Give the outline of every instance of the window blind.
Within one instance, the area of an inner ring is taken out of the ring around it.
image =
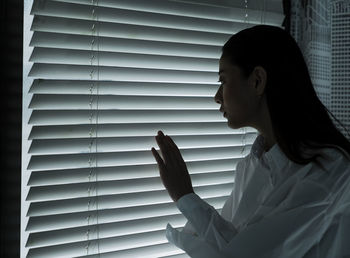
[[[230,1],[110,0],[29,0],[24,2],[24,49],[22,177],[21,257],[189,257],[183,251],[169,244],[165,236],[165,227],[168,222],[179,229],[187,222],[168,195],[160,179],[157,165],[150,151],[153,146],[159,150],[154,138],[159,129],[172,137],[181,151],[191,176],[195,192],[219,211],[233,188],[235,167],[238,161],[248,154],[257,130],[250,128],[230,129],[219,111],[219,105],[213,100],[218,87],[218,64],[222,46],[231,35],[242,29],[261,23],[281,26],[283,18],[281,2],[278,6],[275,1]]]

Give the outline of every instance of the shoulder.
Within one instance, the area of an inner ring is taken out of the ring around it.
[[[338,146],[333,145],[322,148],[317,151],[321,156],[316,159],[316,161],[311,163],[312,171],[307,178],[315,182],[322,184],[324,188],[333,191],[331,192],[336,192],[340,189],[342,184],[348,184],[350,181],[350,155],[343,149]]]
[[[340,167],[338,168],[343,169],[348,168],[346,169],[350,170],[350,154],[348,153],[342,148],[338,146],[334,145],[330,145],[321,149],[320,149],[319,153],[321,154],[321,158],[319,158],[319,160],[324,166],[326,170],[331,172],[331,171],[335,169],[335,167]]]
[[[248,183],[255,171],[256,163],[257,162],[254,156],[250,153],[237,163],[236,170],[235,179],[235,183],[236,187],[243,191],[246,187]]]
[[[350,161],[350,155],[346,150],[339,146],[335,145],[330,145],[326,147],[322,150],[330,156],[335,158],[338,157],[338,158],[341,157],[347,159],[349,163]]]
[[[322,181],[323,188],[328,190],[329,195],[330,205],[334,208],[332,212],[335,214],[341,212],[343,208],[348,207],[343,205],[345,202],[349,203],[350,199],[350,155],[345,150],[338,146],[333,145],[322,149],[323,157],[319,159],[326,171],[326,173],[320,173],[323,175],[319,177],[319,182]]]
[[[303,156],[307,158],[310,158],[316,155],[317,157],[314,161],[308,164],[310,166],[318,166],[323,170],[327,171],[331,171],[332,170],[334,166],[338,166],[340,164],[345,164],[350,165],[350,155],[347,151],[340,147],[336,145],[333,145],[329,144],[327,145],[323,145],[316,149],[312,149],[308,148],[303,149]]]

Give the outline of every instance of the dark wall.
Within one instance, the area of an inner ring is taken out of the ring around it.
[[[285,18],[282,25],[285,29],[286,31],[290,33],[290,24],[291,8],[291,0],[282,0],[283,6],[283,12],[285,16]]]
[[[22,102],[22,67],[23,17],[23,0],[1,0],[1,64],[1,120],[1,168],[0,172],[1,188],[1,238],[0,257],[20,257],[20,210],[21,176],[21,124]]]

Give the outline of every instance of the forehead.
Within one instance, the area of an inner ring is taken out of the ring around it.
[[[239,74],[240,72],[240,68],[236,65],[232,64],[231,60],[227,57],[223,56],[221,56],[219,63],[219,75],[226,74]]]

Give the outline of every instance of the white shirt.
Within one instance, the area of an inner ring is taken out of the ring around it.
[[[190,257],[197,258],[310,258],[331,258],[350,257],[350,157],[343,149],[338,147],[334,148],[330,147],[320,149],[323,156],[319,159],[321,167],[313,162],[306,165],[297,164],[288,159],[276,143],[269,151],[265,152],[263,148],[263,138],[260,134],[256,139],[249,154],[237,164],[234,188],[224,205],[220,215],[216,210],[197,195],[192,193],[181,197],[176,204],[178,208],[188,220],[181,232],[167,224],[166,235],[168,241],[185,251]]]

